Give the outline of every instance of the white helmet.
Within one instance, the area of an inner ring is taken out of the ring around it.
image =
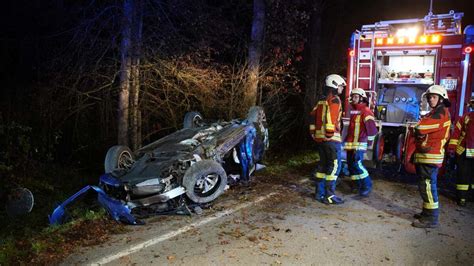
[[[436,94],[440,96],[440,97],[444,99],[449,100],[447,93],[447,91],[443,86],[437,85],[431,85],[424,94],[424,96],[427,96],[429,94]]]
[[[359,88],[356,88],[352,89],[352,90],[350,94],[352,96],[353,94],[357,94],[364,98],[367,98],[367,95],[364,89]]]
[[[339,85],[340,86],[346,86],[346,81],[340,75],[334,74],[330,74],[332,75],[328,75],[325,80],[325,84],[328,88],[329,87],[337,89]]]

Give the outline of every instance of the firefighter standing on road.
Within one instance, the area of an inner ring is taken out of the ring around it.
[[[326,94],[322,100],[318,101],[311,114],[315,116],[314,124],[310,124],[310,134],[317,143],[320,160],[314,174],[316,181],[316,200],[320,201],[326,204],[342,204],[343,200],[339,197],[335,195],[336,181],[341,169],[341,133],[340,123],[342,107],[339,96],[342,92],[347,83],[341,76],[334,74],[326,76],[324,89]]]
[[[368,104],[367,96],[364,90],[360,88],[356,88],[351,91],[351,103],[352,109],[350,112],[350,121],[344,147],[347,152],[347,158],[348,166],[351,178],[355,182],[359,195],[366,197],[371,192],[372,186],[371,179],[367,170],[363,164],[363,158],[368,146],[371,145],[377,133],[377,128],[376,126],[373,112],[369,109]]]
[[[451,125],[450,116],[448,109],[450,105],[448,98],[446,89],[438,85],[433,85],[426,91],[425,95],[429,105],[432,110],[418,122],[414,129],[414,133],[416,138],[416,147],[414,155],[414,161],[419,179],[418,187],[423,201],[423,208],[421,213],[415,215],[416,220],[411,224],[415,227],[424,228],[434,228],[439,226],[439,208],[437,186],[437,176],[439,167],[442,165],[444,158],[444,147],[449,137],[450,125]]]
[[[474,115],[474,97],[471,97],[469,104],[471,110],[460,118],[455,125],[453,135],[449,142],[448,149],[449,154],[452,155],[456,154],[456,162],[458,167],[456,181],[457,197],[458,205],[462,206],[466,206],[466,198],[470,188],[472,194],[474,190]]]

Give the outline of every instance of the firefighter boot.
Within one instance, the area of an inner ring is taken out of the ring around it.
[[[466,204],[466,199],[464,198],[459,198],[457,202],[458,206],[465,207],[467,203]]]
[[[369,176],[368,176],[365,178],[360,180],[361,184],[361,188],[359,191],[359,195],[364,197],[368,197],[372,189],[372,182]]]
[[[467,190],[462,190],[458,189],[457,192],[457,205],[463,207],[467,206],[466,205],[466,201],[468,194],[469,191]],[[468,188],[468,185],[467,186]]]
[[[326,204],[340,204],[344,203],[344,200],[339,197],[335,195],[336,181],[334,180],[332,181],[326,181],[326,194],[322,202]]]
[[[417,220],[415,220],[412,224],[413,227],[422,228],[435,228],[439,227],[439,218],[438,213],[439,215],[439,211],[438,209],[430,210],[423,209],[421,217]]]
[[[351,192],[355,194],[359,193],[359,192],[361,188],[361,184],[360,180],[352,180],[350,184],[351,184]]]
[[[439,227],[439,224],[438,219],[431,216],[427,217],[422,217],[421,219],[417,220],[415,220],[412,224],[413,227],[420,228],[435,228]]]
[[[329,205],[337,205],[345,203],[343,202],[345,201],[341,198],[335,195],[331,195],[331,196],[323,198],[322,202]]]
[[[428,214],[426,214],[423,210],[422,212],[414,214],[413,217],[413,218],[418,219],[422,219],[424,217],[428,216]]]

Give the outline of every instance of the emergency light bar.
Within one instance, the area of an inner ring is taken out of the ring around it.
[[[423,36],[413,37],[415,36],[403,37],[405,36],[398,37],[376,38],[375,45],[378,46],[390,45],[411,44],[437,44],[441,42],[441,36],[439,35],[421,35]]]

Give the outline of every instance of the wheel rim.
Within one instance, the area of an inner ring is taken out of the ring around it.
[[[130,169],[134,162],[132,155],[127,151],[123,151],[119,156],[118,163],[118,168],[121,169]]]
[[[213,194],[218,188],[220,184],[221,180],[219,175],[215,173],[204,175],[197,179],[194,188],[194,192],[199,195],[202,196],[207,196]]]
[[[193,119],[193,125],[198,127],[201,123],[202,119],[202,117],[198,115],[196,115]]]

